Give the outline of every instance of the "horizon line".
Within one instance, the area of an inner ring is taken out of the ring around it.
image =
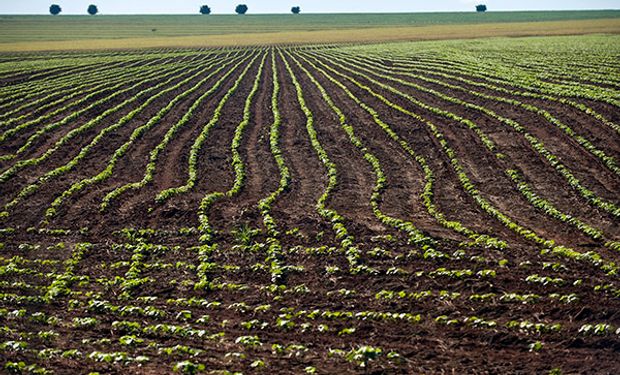
[[[291,15],[295,16],[310,15],[321,15],[338,14],[347,15],[370,14],[421,14],[444,13],[479,13],[483,14],[488,13],[528,12],[577,12],[600,11],[620,11],[620,8],[593,8],[591,9],[506,9],[494,10],[483,12],[478,12],[474,10],[452,10],[412,11],[397,11],[375,12],[309,12],[297,14],[293,14],[289,11],[279,13],[263,12],[249,13],[241,15],[234,12],[228,13],[213,13],[206,15],[201,14],[197,11],[194,13],[99,13],[93,16],[86,13],[62,13],[54,16],[56,17],[67,16],[86,16],[90,17],[105,16],[178,16],[182,15],[193,16],[213,16],[224,15],[241,16],[264,15]],[[50,16],[50,13],[0,13],[0,16]]]

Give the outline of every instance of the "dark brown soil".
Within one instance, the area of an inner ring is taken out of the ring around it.
[[[66,197],[53,216],[45,217],[49,206],[74,184],[102,173],[115,152],[164,107],[220,66],[206,63],[214,52],[222,58],[236,49],[167,51],[165,58],[152,51],[100,54],[120,60],[106,67],[113,71],[143,60],[145,66],[162,66],[162,75],[177,63],[187,66],[167,87],[191,76],[191,81],[159,98],[97,145],[73,168],[52,178],[42,176],[69,163],[100,131],[114,124],[148,98],[115,112],[37,165],[25,167],[0,184],[0,205],[19,199],[0,218],[0,364],[8,374],[15,361],[44,368],[56,373],[167,374],[185,360],[215,373],[342,374],[545,374],[557,368],[564,374],[616,374],[620,372],[620,285],[615,267],[620,257],[609,241],[620,241],[619,218],[583,198],[520,133],[485,113],[453,103],[430,93],[364,71],[354,61],[338,62],[320,53],[289,51],[326,91],[362,143],[363,151],[354,145],[318,88],[292,58],[285,53],[312,117],[317,139],[337,170],[335,187],[325,201],[326,208],[338,212],[359,256],[357,271],[349,262],[351,248],[342,246],[342,233],[316,204],[329,184],[328,171],[314,150],[295,85],[277,49],[243,49],[237,57],[259,56],[227,103],[199,152],[195,188],[159,204],[154,199],[160,191],[187,183],[190,148],[245,65],[239,66],[199,108],[159,154],[152,181],[141,189],[126,191],[103,212],[99,211],[103,197],[117,187],[143,179],[151,152],[197,99],[234,66],[232,62],[176,105],[130,147],[109,176]],[[620,205],[620,179],[616,173],[543,117],[521,108],[396,73],[395,77],[489,109],[517,123],[539,140],[589,189],[607,202]],[[446,79],[428,70],[420,74],[484,94],[518,100],[548,111],[610,156],[620,157],[620,137],[602,121],[560,101],[527,98]],[[231,144],[264,52],[267,57],[240,146],[246,176],[240,193],[219,198],[206,213],[215,233],[211,242],[203,242],[197,208],[207,193],[227,193],[234,185]],[[281,234],[270,239],[258,203],[279,187],[280,173],[270,149],[270,129],[275,120],[271,106],[273,69],[279,74],[281,126],[278,144],[291,176],[290,186],[275,201],[270,212]],[[558,245],[587,254],[576,259],[556,254],[489,214],[463,185],[440,141],[444,140],[481,196],[509,220]],[[139,86],[45,136],[17,158],[0,162],[3,172],[21,160],[39,157],[67,132],[165,78]],[[602,231],[604,238],[594,239],[579,228],[533,206],[504,172],[516,168],[536,193],[564,213]],[[84,75],[98,67],[85,65],[0,75],[1,87],[50,82],[80,71]],[[432,201],[438,214],[430,213],[422,196],[426,181],[422,165],[376,123],[382,121],[425,162],[433,173]],[[372,81],[376,80],[426,104],[471,121],[497,146],[493,152],[486,149],[479,136],[466,125],[418,105]],[[469,244],[471,239],[437,220],[439,215],[472,231],[505,240],[507,248]],[[378,178],[363,152],[371,154],[379,161],[385,180],[376,211],[370,202]],[[576,99],[614,123],[620,121],[616,107],[594,100]],[[2,155],[14,152],[38,127],[0,144]],[[394,219],[414,225],[430,239],[415,244]],[[309,63],[320,67],[349,90],[350,95]],[[369,89],[359,87],[344,76],[350,76]],[[444,61],[445,67],[460,66],[458,62]],[[433,135],[429,122],[443,135]],[[37,182],[34,193],[25,189]],[[399,107],[422,118],[408,116]],[[7,110],[24,104],[18,101]]]

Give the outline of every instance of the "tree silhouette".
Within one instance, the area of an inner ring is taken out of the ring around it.
[[[56,4],[54,4],[50,6],[49,10],[50,14],[55,15],[56,15],[60,14],[62,10],[60,6]]]
[[[483,4],[479,4],[481,5],[476,5],[476,11],[479,12],[486,12],[487,8],[487,6]]]
[[[87,10],[88,14],[92,15],[96,15],[98,13],[98,9],[96,5],[91,5],[93,4],[89,5]]]
[[[243,4],[239,4],[241,5],[237,5],[235,11],[237,14],[241,15],[245,14],[248,10],[248,9],[247,5]]]
[[[299,14],[301,10],[299,6],[295,6],[291,8],[291,12],[294,14]]]
[[[204,15],[209,15],[211,12],[211,10],[209,6],[207,5],[202,5],[200,8],[200,13]]]

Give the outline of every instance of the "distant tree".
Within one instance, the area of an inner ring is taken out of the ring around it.
[[[236,6],[235,12],[240,15],[241,15],[245,14],[248,10],[248,9],[247,5],[243,4],[240,4]]]
[[[291,8],[291,12],[294,14],[299,14],[301,10],[299,6],[295,6]]]
[[[50,14],[55,15],[56,15],[60,14],[62,10],[60,6],[56,4],[54,4],[50,6],[49,10]]]
[[[207,5],[202,5],[200,8],[200,13],[204,15],[209,15],[211,12],[211,10],[209,6]]]
[[[88,6],[87,10],[88,14],[92,15],[96,15],[98,13],[98,9],[96,5],[92,5],[92,4]]]
[[[481,5],[476,5],[476,11],[479,12],[486,12],[487,10],[487,6],[483,4],[479,4]]]

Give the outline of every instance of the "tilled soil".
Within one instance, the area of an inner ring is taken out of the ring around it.
[[[149,97],[109,115],[37,163],[19,165],[40,157],[69,131],[166,78],[143,84],[43,136],[15,158],[0,158],[0,175],[18,164],[18,172],[0,179],[0,364],[6,373],[34,372],[43,368],[61,374],[96,372],[114,374],[214,373],[345,374],[471,373],[476,374],[615,374],[620,372],[620,287],[618,281],[620,179],[616,170],[544,117],[518,106],[476,96],[474,92],[519,101],[545,110],[614,160],[620,155],[620,134],[613,128],[619,118],[612,100],[554,95],[552,101],[504,92],[528,90],[462,72],[468,65],[442,57],[401,59],[379,56],[367,59],[335,46],[303,49],[270,48],[100,53],[108,72],[121,71],[128,66],[162,67],[162,76],[180,66],[186,66],[161,91],[191,77],[190,81],[160,97],[92,147],[76,164],[71,162],[101,132],[119,121]],[[0,74],[2,93],[39,84],[48,86],[79,72],[86,84],[97,54],[71,54],[73,66],[20,69]],[[167,133],[197,100],[238,62],[243,60],[159,151],[152,180],[140,188],[127,190],[102,210],[102,199],[113,190],[145,178],[149,160]],[[154,199],[160,192],[189,182],[192,146],[243,69],[255,57],[254,63],[226,103],[197,153],[194,187],[160,202]],[[0,155],[12,155],[35,131],[80,109],[69,109],[0,143]],[[488,109],[522,127],[520,132],[493,116],[412,87],[406,81]],[[250,104],[250,118],[239,145],[232,141],[264,55],[258,91]],[[227,65],[158,119],[159,111],[221,66]],[[535,138],[579,183],[569,181],[539,148],[532,147]],[[505,171],[515,169],[537,198],[526,195]],[[451,89],[404,73],[408,65],[411,72],[467,89]],[[276,117],[271,98],[276,89],[280,124],[278,135],[271,129]],[[271,151],[278,148],[291,179],[286,180]],[[30,95],[7,106],[7,111],[46,96]],[[41,115],[34,104],[11,116]],[[567,77],[547,77],[539,82],[566,85]],[[156,124],[132,140],[132,133],[151,120]],[[0,124],[2,133],[31,119]],[[270,207],[259,204],[282,186]],[[611,93],[618,88],[613,81],[600,86]],[[236,146],[243,164],[235,164],[232,151]],[[110,169],[111,162],[129,140],[130,144]],[[428,62],[445,68],[435,75]],[[395,68],[391,81],[381,69]],[[585,76],[574,84],[595,84]],[[487,86],[463,83],[458,77]],[[61,90],[48,100],[64,97]],[[36,68],[36,55],[27,57]]]

